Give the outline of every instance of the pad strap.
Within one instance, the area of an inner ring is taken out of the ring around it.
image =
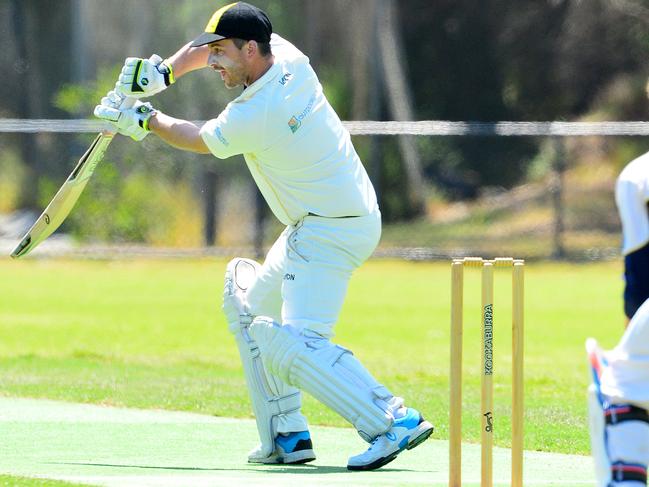
[[[606,425],[613,425],[628,421],[640,421],[649,424],[649,414],[647,410],[628,404],[623,405],[616,405],[610,406],[604,411]]]
[[[645,465],[617,462],[611,465],[611,470],[612,480],[616,482],[635,481],[645,484],[647,483],[647,468]]]

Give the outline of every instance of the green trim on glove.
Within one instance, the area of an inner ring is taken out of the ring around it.
[[[132,83],[131,89],[133,93],[143,93],[144,89],[137,81],[139,77],[143,61],[141,58],[137,63]]]
[[[150,131],[149,124],[150,119],[156,111],[148,102],[137,107],[135,111],[138,115],[138,125],[147,131]]]
[[[164,79],[166,86],[170,86],[170,85],[175,83],[175,78],[172,65],[167,61],[169,60],[164,60],[158,67],[158,71],[164,75]]]

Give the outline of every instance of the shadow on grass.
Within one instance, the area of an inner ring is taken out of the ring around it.
[[[279,464],[277,465],[259,465],[247,469],[225,468],[178,467],[168,466],[140,465],[119,464],[76,462],[47,462],[48,464],[63,465],[69,465],[116,468],[129,468],[149,470],[188,471],[206,472],[215,471],[232,471],[249,472],[305,474],[324,474],[347,473],[354,474],[345,467],[320,465],[308,465],[304,464],[288,466]],[[382,468],[374,471],[378,473],[383,472],[423,472],[418,470],[391,468]]]
[[[60,465],[67,465],[86,466],[99,467],[122,468],[146,469],[180,471],[228,471],[232,469],[218,468],[183,467],[159,466],[136,465],[122,464],[89,463],[85,462],[46,462],[47,464]]]

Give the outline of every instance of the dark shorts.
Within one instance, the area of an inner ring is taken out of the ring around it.
[[[649,243],[643,247],[625,256],[625,279],[624,302],[624,309],[626,316],[630,319],[641,305],[649,298]]]

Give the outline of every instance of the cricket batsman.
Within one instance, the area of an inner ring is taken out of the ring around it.
[[[647,466],[649,462],[649,300],[646,300],[633,316],[620,341],[614,349],[605,353],[597,345],[594,339],[589,339],[586,345],[592,372],[593,382],[589,389],[589,409],[592,453],[595,461],[596,476],[598,487],[639,487],[647,485]]]
[[[209,20],[204,32],[165,61],[155,55],[148,59],[127,58],[114,90],[95,109],[96,116],[113,123],[117,131],[141,141],[150,131],[174,147],[225,159],[242,153],[253,178],[274,214],[286,227],[268,253],[263,264],[237,257],[226,268],[223,309],[239,350],[261,442],[248,456],[248,462],[298,464],[316,459],[306,418],[301,414],[301,391],[307,392],[349,421],[370,447],[364,452],[348,459],[349,470],[373,470],[388,463],[404,450],[414,448],[430,436],[434,427],[372,376],[349,350],[331,342],[350,276],[374,251],[381,234],[381,216],[373,187],[353,146],[349,134],[327,100],[308,58],[290,43],[272,31],[271,21],[263,11],[243,1],[220,7]],[[147,98],[169,87],[190,71],[208,67],[218,73],[227,88],[243,87],[242,93],[202,127],[187,121],[173,118],[140,101],[128,109],[119,108],[124,97]]]

